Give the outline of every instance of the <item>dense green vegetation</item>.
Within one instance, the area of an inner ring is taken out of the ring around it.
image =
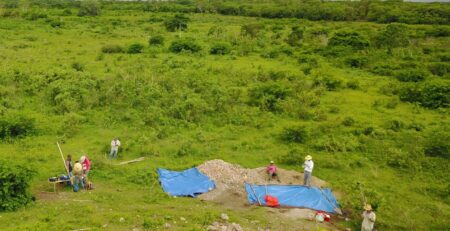
[[[249,167],[259,167],[274,159],[281,167],[301,171],[302,157],[311,153],[316,165],[314,175],[326,180],[334,190],[342,192],[341,204],[352,218],[350,222],[340,222],[339,226],[358,227],[361,205],[359,185],[376,209],[378,230],[439,230],[449,227],[450,205],[449,149],[450,55],[449,4],[419,4],[392,2],[303,2],[299,4],[289,1],[199,1],[117,3],[90,1],[38,0],[20,1],[7,0],[0,3],[0,161],[26,166],[36,172],[34,178],[23,178],[29,170],[17,171],[23,200],[0,204],[0,210],[18,210],[0,213],[0,221],[5,230],[65,230],[90,227],[98,230],[103,226],[116,230],[135,228],[153,230],[170,221],[174,230],[198,230],[213,222],[224,209],[233,221],[256,230],[254,220],[260,220],[258,227],[291,230],[301,221],[285,222],[266,218],[270,216],[263,208],[230,210],[217,205],[187,198],[169,198],[157,185],[156,168],[184,169],[215,158]],[[58,197],[40,195],[47,189],[47,178],[64,172],[55,141],[60,141],[66,153],[78,157],[87,152],[93,163],[91,177],[98,189],[89,193],[66,193]],[[111,137],[119,136],[123,144],[119,161],[145,156],[148,160],[133,165],[115,166],[105,159]],[[31,192],[38,198],[35,202],[18,209],[32,199],[25,189],[31,179]],[[180,215],[190,221],[173,223]],[[0,167],[1,178],[8,167],[3,163]]]

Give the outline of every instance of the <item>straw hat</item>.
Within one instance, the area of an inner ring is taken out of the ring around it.
[[[83,172],[82,171],[82,167],[81,163],[75,163],[74,166],[73,170],[75,174]]]
[[[274,161],[270,161],[270,164],[274,164]]]
[[[372,210],[372,206],[370,204],[366,204],[364,207],[364,210],[368,210],[366,211]]]
[[[305,160],[312,160],[312,156],[311,155],[307,155],[305,158]]]

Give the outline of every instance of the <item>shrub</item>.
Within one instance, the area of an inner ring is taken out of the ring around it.
[[[353,49],[360,50],[369,47],[369,41],[368,39],[357,32],[353,31],[339,31],[334,34],[330,39],[328,45],[331,46],[337,46],[352,47]]]
[[[438,63],[433,63],[428,66],[428,70],[433,74],[439,76],[444,76],[450,73],[450,64],[443,62],[436,62]]]
[[[96,0],[88,0],[84,1],[81,1],[80,4],[80,8],[78,14],[78,16],[95,16],[100,15],[101,11],[101,7],[100,3]]]
[[[368,58],[364,56],[353,56],[345,59],[345,63],[349,66],[355,68],[361,68],[367,65],[368,62]]]
[[[246,24],[241,26],[241,34],[244,36],[248,36],[254,38],[259,34],[262,29],[264,29],[264,26],[260,24],[254,23],[250,24]]]
[[[74,70],[82,72],[82,70],[83,72],[85,68],[84,64],[77,62],[73,62],[71,66]]]
[[[0,211],[12,211],[17,209],[27,204],[33,200],[33,198],[29,191],[29,186],[33,176],[34,172],[27,168],[22,166],[17,166],[9,164],[5,162],[0,162]]]
[[[400,100],[410,102],[416,102],[420,103],[423,107],[431,108],[448,107],[450,100],[450,84],[448,81],[440,80],[434,80],[419,85],[417,84],[413,84],[405,85],[399,92]]]
[[[161,35],[157,35],[150,37],[149,41],[149,45],[163,45],[164,43],[164,37]]]
[[[50,26],[54,28],[58,28],[62,27],[63,23],[61,21],[57,20],[53,20],[51,21],[50,22]]]
[[[28,13],[23,17],[27,20],[35,21],[39,19],[43,19],[48,17],[49,16],[45,13],[43,12],[31,12],[29,13]]]
[[[353,89],[357,89],[361,86],[360,85],[359,81],[355,80],[350,80],[352,81],[348,81],[346,84],[348,88]]]
[[[119,53],[123,52],[123,48],[121,46],[117,45],[106,45],[102,47],[101,50],[102,53]]]
[[[296,126],[298,127],[293,127],[285,128],[282,133],[281,137],[285,142],[292,143],[304,143],[308,138],[308,133],[307,129],[303,126]]]
[[[388,129],[392,130],[396,132],[397,132],[404,128],[404,123],[398,120],[392,120],[387,123],[387,125]]]
[[[178,30],[183,31],[187,30],[188,26],[189,18],[185,16],[180,14],[177,14],[173,17],[169,19],[164,22],[164,26],[166,27],[167,31],[173,32]]]
[[[250,104],[259,107],[264,110],[275,112],[281,110],[280,106],[280,102],[285,99],[291,94],[291,90],[284,86],[280,84],[276,83],[271,83],[252,88],[249,93],[250,100]]]
[[[395,76],[399,81],[404,82],[419,82],[425,80],[428,74],[427,72],[420,69],[407,69],[405,70],[396,71],[395,73]]]
[[[127,52],[129,54],[133,54],[142,53],[142,51],[144,47],[145,46],[139,43],[134,43],[132,44],[128,47]]]
[[[231,49],[231,45],[228,43],[224,42],[220,42],[213,45],[210,50],[210,54],[215,54],[222,55],[230,53]]]
[[[169,48],[170,51],[175,53],[179,53],[183,51],[189,51],[195,53],[200,51],[201,49],[200,45],[199,45],[192,39],[180,39],[173,41]]]
[[[280,55],[280,51],[277,49],[274,49],[266,51],[261,54],[261,57],[266,58],[272,59],[276,58]]]
[[[314,79],[314,85],[317,86],[323,85],[328,90],[332,91],[336,90],[340,88],[342,84],[342,80],[331,76],[323,75],[324,76],[319,76]]]
[[[447,130],[440,130],[438,131],[434,131],[430,133],[425,144],[425,148],[424,151],[427,156],[436,157],[440,157],[448,159],[450,159],[450,142],[449,144],[450,136]]]
[[[350,126],[354,125],[355,121],[352,117],[346,117],[342,122],[343,125],[346,126]]]
[[[20,138],[34,133],[36,129],[35,128],[35,123],[34,119],[28,117],[22,114],[14,113],[7,113],[0,117],[0,139],[5,139]]]
[[[286,40],[286,44],[287,43],[292,46],[300,46],[304,35],[304,28],[300,28],[299,26],[294,26],[293,28],[292,26],[291,32],[288,36]]]
[[[405,24],[395,23],[391,23],[393,24],[388,24],[385,29],[378,34],[375,42],[378,47],[383,47],[387,48],[389,53],[391,52],[393,48],[400,47],[405,47],[409,45],[408,30],[408,29]]]
[[[278,161],[279,162],[283,164],[290,165],[295,165],[299,166],[299,165],[303,164],[303,162],[305,154],[300,150],[296,148],[295,149],[291,149],[287,154],[280,157]]]

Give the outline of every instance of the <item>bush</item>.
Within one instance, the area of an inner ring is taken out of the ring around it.
[[[300,150],[295,148],[295,149],[290,150],[287,154],[280,157],[278,161],[279,163],[289,165],[294,165],[298,166],[302,164],[303,164],[303,162],[305,154]]]
[[[428,74],[427,72],[420,69],[407,69],[405,70],[396,71],[395,73],[395,76],[399,81],[404,82],[419,82],[425,80]]]
[[[368,39],[357,32],[353,31],[339,31],[334,34],[330,39],[328,45],[331,46],[337,46],[352,47],[353,49],[360,50],[369,47],[369,41]]]
[[[123,48],[121,46],[117,45],[106,45],[102,47],[101,50],[102,53],[119,53],[123,52]]]
[[[396,120],[392,120],[388,122],[387,123],[387,128],[393,131],[397,132],[404,128],[404,123],[402,121]]]
[[[228,43],[224,42],[220,42],[213,45],[210,50],[210,54],[216,54],[220,55],[229,54],[231,51],[231,45]]]
[[[244,36],[248,36],[254,38],[259,34],[262,29],[264,29],[264,26],[260,24],[254,23],[250,24],[246,24],[241,26],[241,34]]]
[[[78,14],[78,16],[95,16],[100,15],[101,11],[101,7],[100,3],[96,0],[88,0],[84,1],[81,1],[80,4],[80,8]]]
[[[326,87],[327,90],[332,91],[336,90],[340,88],[342,84],[342,80],[331,76],[323,75],[322,76],[316,77],[314,80],[314,84],[315,86],[319,86],[321,85],[325,87]]]
[[[193,39],[189,39],[185,38],[187,39],[180,39],[173,41],[169,48],[170,51],[175,53],[179,53],[183,51],[189,51],[195,53],[200,51],[201,49],[200,45],[198,45]]]
[[[346,126],[350,126],[354,125],[355,121],[352,117],[346,117],[342,122],[343,125]]]
[[[400,89],[399,94],[400,100],[410,102],[416,102],[425,107],[430,108],[448,107],[450,100],[450,84],[448,81],[440,80],[436,80],[434,81],[430,81],[419,85],[417,84],[411,84],[407,85]]]
[[[443,62],[436,62],[438,63],[433,63],[428,66],[428,70],[433,74],[439,76],[446,76],[449,72],[450,74],[450,64]]]
[[[187,30],[188,26],[189,18],[185,16],[180,14],[176,14],[175,16],[169,19],[164,22],[164,26],[166,27],[167,31],[173,32],[178,30],[183,31]]]
[[[375,42],[378,47],[383,47],[387,48],[389,53],[392,52],[392,49],[398,47],[405,47],[409,45],[408,29],[406,25],[398,23],[391,23],[393,24],[388,24],[385,29],[378,34]]]
[[[16,113],[8,113],[1,116],[0,119],[0,139],[6,139],[19,138],[35,133],[35,120],[24,115]]]
[[[304,28],[300,28],[299,26],[294,26],[293,28],[292,26],[291,32],[288,36],[286,40],[286,44],[287,43],[292,46],[300,46],[304,35]]]
[[[355,68],[361,68],[367,65],[368,61],[368,58],[363,56],[353,56],[345,59],[345,63],[349,66]]]
[[[447,130],[438,130],[440,131],[435,131],[431,132],[425,144],[425,148],[424,151],[427,156],[436,157],[440,157],[448,159],[450,159],[450,142],[449,144],[450,136]]]
[[[282,140],[289,143],[304,143],[308,138],[308,133],[307,129],[303,126],[296,126],[298,127],[293,127],[285,128],[281,136]]]
[[[149,45],[163,45],[164,43],[164,37],[161,35],[157,35],[150,37],[149,41]]]
[[[276,83],[271,83],[252,88],[249,93],[250,101],[250,105],[257,106],[264,110],[276,112],[281,110],[280,103],[281,101],[286,99],[291,93],[291,90],[284,86],[280,84]]]
[[[22,166],[17,166],[8,164],[4,162],[0,162],[0,211],[12,211],[17,209],[27,204],[33,200],[33,198],[29,191],[29,186],[33,176],[34,172],[29,169]]]
[[[144,47],[145,46],[139,43],[135,43],[133,44],[132,44],[128,47],[127,52],[129,54],[133,54],[142,53],[142,51]]]
[[[85,68],[84,64],[77,62],[73,62],[71,66],[74,70],[82,72],[82,70],[83,72]]]
[[[29,12],[25,14],[24,17],[27,20],[35,21],[39,19],[49,18],[48,17],[48,15],[46,13],[42,12]]]

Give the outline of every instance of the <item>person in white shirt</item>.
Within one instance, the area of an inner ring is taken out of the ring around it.
[[[114,138],[111,142],[111,149],[109,157],[112,158],[116,158],[118,154],[118,150],[120,145],[121,145],[120,140],[119,142],[118,138]]]
[[[311,155],[307,155],[305,158],[305,161],[303,165],[304,169],[304,185],[308,186],[309,188],[311,185],[312,172],[313,170],[314,164],[312,160],[312,156]]]
[[[361,227],[361,231],[372,231],[374,228],[374,224],[376,219],[376,215],[372,210],[372,208],[370,204],[366,204],[364,207],[364,211],[365,210],[362,215],[363,219],[363,221]]]

